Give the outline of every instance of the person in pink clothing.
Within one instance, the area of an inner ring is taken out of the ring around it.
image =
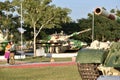
[[[8,65],[9,63],[10,50],[12,44],[9,42],[5,49],[5,53],[4,56],[7,60]]]

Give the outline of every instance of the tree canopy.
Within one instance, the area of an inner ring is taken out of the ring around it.
[[[108,41],[106,40],[112,41],[116,39],[120,39],[120,33],[119,35],[120,29],[120,23],[116,22],[118,21],[113,21],[106,18],[102,16],[94,15],[94,39],[101,41]],[[87,19],[78,19],[78,24],[82,30],[83,27],[84,28],[88,27],[92,28],[92,23],[93,15],[94,14],[90,13],[89,12],[88,17]],[[80,38],[83,39],[88,42],[91,40],[90,35],[92,35],[92,33],[87,33],[89,34],[83,34],[83,37]],[[116,16],[120,15],[119,10],[113,15],[118,15]],[[114,12],[114,9],[112,9],[112,12]]]

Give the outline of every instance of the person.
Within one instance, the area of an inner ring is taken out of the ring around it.
[[[7,62],[8,65],[9,63],[9,59],[11,46],[12,46],[11,42],[9,42],[5,48],[5,53],[4,57],[6,58]]]

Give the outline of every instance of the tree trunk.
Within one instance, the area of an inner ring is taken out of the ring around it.
[[[105,39],[104,35],[102,35],[102,36],[102,40],[104,43]]]
[[[36,57],[36,28],[34,24],[34,57]]]

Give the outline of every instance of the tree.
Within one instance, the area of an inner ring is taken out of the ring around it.
[[[11,36],[10,37],[11,33],[15,32],[13,33],[15,33],[16,29],[15,30],[15,26],[17,23],[18,19],[19,18],[13,15],[14,11],[15,11],[13,6],[12,6],[10,1],[8,0],[7,0],[3,2],[0,2],[0,6],[1,4],[0,9],[1,9],[0,12],[1,18],[0,19],[0,23],[1,27],[0,28],[2,32],[6,32],[6,33],[8,36],[8,40],[9,40]]]
[[[116,38],[120,38],[120,33],[119,35],[120,29],[120,23],[119,23],[115,21],[110,20],[102,16],[100,16],[94,15],[94,37],[96,40],[103,41],[109,40],[112,41],[116,39]],[[81,29],[83,29],[87,27],[92,27],[92,20],[93,16],[90,12],[88,15],[88,18],[86,19],[78,19],[78,24]],[[88,37],[91,35],[91,32],[87,33],[81,35],[81,39],[88,42],[92,41],[91,38],[92,37]],[[116,15],[120,15],[119,10],[118,12],[117,10]],[[114,11],[112,8],[112,12],[114,12]]]
[[[34,31],[34,40],[33,38],[34,42],[34,56],[36,56],[36,38],[43,27],[44,28],[55,28],[53,27],[58,26],[62,23],[64,23],[70,21],[70,17],[68,15],[70,12],[70,10],[66,8],[63,8],[63,9],[59,7],[57,7],[54,5],[50,5],[51,0],[22,0],[22,2],[19,0],[13,0],[13,3],[18,6],[20,6],[20,2],[22,4],[23,8],[23,15],[24,21],[26,24],[30,24],[30,27],[32,27]]]
[[[92,16],[90,17],[86,18],[88,19],[82,18],[83,19],[78,19],[77,23],[79,26],[81,30],[86,30],[84,29],[92,28]],[[88,31],[88,32],[81,34],[80,33],[79,39],[86,42],[90,43],[92,41],[91,36],[92,32],[91,34],[92,31]]]
[[[120,23],[115,22],[117,21],[110,20],[102,16],[96,16],[95,14],[95,29],[96,27],[95,32],[96,36],[95,34],[96,39],[101,40],[99,41],[104,41],[108,40],[112,41],[116,39],[115,38],[119,37],[119,34],[118,34],[120,31]]]

